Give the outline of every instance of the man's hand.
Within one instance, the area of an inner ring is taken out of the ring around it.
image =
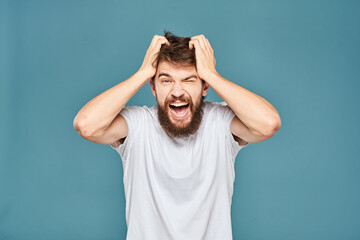
[[[156,71],[156,66],[153,66],[153,62],[156,60],[157,54],[160,50],[160,49],[163,43],[164,44],[171,45],[168,41],[164,36],[154,35],[154,36],[144,58],[142,65],[139,70],[139,71],[143,71],[151,78],[155,75]]]
[[[195,48],[196,62],[197,73],[201,79],[206,81],[206,76],[210,73],[214,73],[218,74],[215,68],[216,64],[216,61],[214,56],[214,52],[207,38],[202,34],[197,36],[192,37],[190,41],[189,42],[189,47],[191,50],[194,46]]]

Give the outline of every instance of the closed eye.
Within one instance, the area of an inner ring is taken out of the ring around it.
[[[164,82],[167,83],[172,81],[168,79],[165,79],[161,80],[161,82]],[[187,79],[189,80],[185,80],[185,82],[195,82],[195,80],[193,80]]]
[[[194,80],[186,80],[186,82],[194,82]]]

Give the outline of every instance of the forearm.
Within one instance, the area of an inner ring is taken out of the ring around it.
[[[79,111],[74,120],[74,126],[76,130],[81,132],[84,135],[93,135],[107,128],[126,104],[131,98],[149,79],[148,74],[143,71],[138,71],[133,75],[129,78],[122,82],[107,90],[94,98],[90,101]]]
[[[211,73],[205,79],[214,90],[228,105],[234,112],[239,119],[251,130],[260,134],[267,135],[272,133],[275,129],[279,127],[280,123],[280,117],[277,111],[270,103],[260,96],[226,79],[217,73]]]

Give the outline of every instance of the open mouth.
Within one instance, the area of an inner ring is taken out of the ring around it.
[[[187,117],[189,113],[189,103],[172,103],[168,106],[170,106],[170,111],[173,117],[178,119],[182,119]]]

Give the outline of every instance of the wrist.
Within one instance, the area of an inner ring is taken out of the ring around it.
[[[204,80],[209,83],[210,82],[211,82],[221,77],[221,75],[219,73],[215,71],[216,72],[206,72],[208,73],[204,76],[203,80]]]
[[[137,77],[141,79],[145,82],[149,81],[154,75],[148,71],[147,71],[143,69],[139,69],[135,74]]]

